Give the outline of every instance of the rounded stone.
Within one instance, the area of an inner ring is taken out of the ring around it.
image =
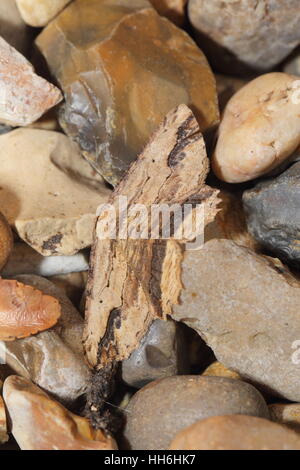
[[[137,388],[141,388],[150,382],[165,377],[188,373],[188,360],[186,350],[185,337],[182,326],[178,323],[172,320],[164,321],[159,319],[154,321],[145,337],[137,350],[132,353],[129,359],[122,362],[122,378],[127,384]]]
[[[230,100],[225,109],[218,133],[218,139],[212,159],[212,167],[217,177],[222,180],[229,183],[239,183],[249,181],[269,173],[287,160],[300,145],[300,84],[299,77],[278,72],[273,72],[259,77],[251,81],[236,93]]]
[[[168,449],[172,440],[178,432],[199,420],[218,415],[235,414],[242,414],[254,416],[269,417],[268,408],[261,394],[252,386],[241,381],[226,378],[194,376],[175,376],[156,381],[148,385],[136,393],[132,398],[127,408],[127,422],[125,428],[124,435],[128,445],[133,450],[159,450]]]
[[[297,434],[281,425],[273,423],[265,419],[254,417],[237,415],[231,416],[216,416],[196,423],[180,432],[173,441],[170,447],[171,450],[300,450],[300,439]]]

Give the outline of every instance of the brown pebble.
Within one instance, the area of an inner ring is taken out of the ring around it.
[[[300,439],[297,434],[283,426],[261,418],[238,415],[230,416],[218,416],[203,420],[196,423],[177,434],[170,447],[171,450],[300,450]]]
[[[133,450],[157,450],[168,449],[172,440],[179,431],[201,419],[205,419],[211,416],[241,413],[247,415],[269,417],[267,405],[259,392],[252,386],[241,381],[226,378],[216,377],[190,376],[174,376],[153,382],[138,391],[131,400],[127,408],[127,421],[125,429],[125,438],[129,447]]]

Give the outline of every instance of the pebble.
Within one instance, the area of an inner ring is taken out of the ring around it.
[[[300,433],[300,403],[276,403],[269,405],[270,419],[275,422],[282,424],[299,433]]]
[[[223,377],[233,379],[242,380],[242,379],[238,373],[227,368],[224,365],[217,361],[216,361],[209,366],[208,366],[202,374],[202,376],[208,376]]]
[[[257,241],[266,249],[282,260],[292,264],[299,268],[300,266],[299,238],[300,222],[300,186],[299,182],[300,172],[300,162],[296,162],[279,176],[258,183],[255,187],[244,192],[243,197],[244,208],[247,218],[248,230]]]
[[[7,263],[1,273],[5,277],[13,277],[20,274],[33,274],[45,277],[57,276],[58,275],[66,275],[70,273],[83,272],[87,271],[89,267],[89,259],[88,252],[84,251],[81,251],[74,255],[68,256],[44,256],[26,244],[20,242],[15,244],[12,253]]]
[[[61,315],[61,308],[58,300],[52,296],[46,294],[40,290],[21,282],[0,278],[0,349],[3,345],[2,341],[14,341],[15,339],[26,338],[39,332],[45,331],[56,325]]]
[[[16,0],[18,8],[23,19],[25,23],[31,26],[36,27],[42,27],[48,24],[71,0]]]
[[[46,294],[54,296],[59,300],[62,312],[61,316],[56,326],[49,330],[27,338],[6,343],[6,363],[16,373],[34,382],[62,402],[70,406],[86,391],[90,376],[90,372],[84,361],[82,342],[83,320],[81,316],[62,291],[46,279],[31,275],[17,276],[17,280],[42,290]]]
[[[154,321],[138,349],[131,354],[130,358],[122,362],[122,379],[129,385],[133,387],[140,388],[152,381],[165,377],[188,373],[189,369],[187,353],[187,346],[184,333],[180,325],[172,320],[164,321],[159,319]]]
[[[152,382],[137,392],[130,401],[126,411],[127,421],[124,434],[129,447],[133,450],[164,450],[168,449],[172,440],[179,431],[201,419],[205,419],[211,416],[231,414],[242,414],[265,417],[269,416],[267,406],[262,396],[254,387],[241,381],[217,377],[187,376],[175,376]]]
[[[21,53],[26,54],[29,48],[30,42],[30,35],[27,27],[21,16],[16,4],[16,0],[0,0],[0,36],[4,38],[7,42]]]
[[[95,431],[87,419],[83,418],[72,413],[48,396],[45,392],[28,380],[17,376],[10,376],[4,383],[3,395],[11,423],[12,433],[18,444],[22,450],[103,450],[116,450],[117,446],[113,438],[101,431]]]
[[[290,157],[300,144],[300,82],[296,76],[275,72],[260,76],[247,84],[232,97],[226,106],[218,133],[218,140],[212,160],[212,167],[217,177],[228,183],[240,183],[255,179],[268,173]]]
[[[298,0],[268,0],[264,1],[248,0],[236,0],[232,1],[216,0],[190,0],[188,6],[189,17],[196,34],[200,35],[198,44],[203,44],[205,36],[214,44],[208,49],[209,57],[218,66],[223,65],[224,70],[232,72],[232,63],[237,62],[242,65],[246,65],[250,68],[262,71],[269,70],[281,62],[300,43],[300,34],[298,25],[300,20],[300,13]]]
[[[74,305],[79,305],[85,289],[87,283],[88,275],[88,270],[83,272],[72,272],[68,274],[57,275],[55,276],[49,277],[49,280],[56,286],[63,290],[65,294],[70,300]]]
[[[171,450],[256,450],[300,450],[300,439],[297,434],[281,425],[273,423],[265,419],[250,416],[236,415],[230,416],[218,416],[203,420],[196,423],[177,434],[170,447]]]
[[[216,74],[215,77],[216,77],[217,89],[219,101],[220,111],[223,112],[228,102],[236,92],[237,92],[247,84],[250,80],[243,78],[237,78],[233,76],[229,76],[221,74]]]
[[[130,164],[143,149],[151,136],[169,111],[181,104],[188,104],[196,115],[202,132],[210,131],[219,121],[215,80],[209,65],[201,51],[187,34],[157,14],[148,1],[123,0],[117,4],[113,1],[75,0],[53,21],[43,30],[36,40],[37,46],[45,58],[52,74],[64,90],[65,103],[61,110],[60,122],[65,132],[79,144],[84,155],[104,178],[115,186]]]
[[[299,312],[300,292],[300,283],[284,267],[229,240],[211,240],[200,251],[185,252],[181,275],[184,288],[181,293],[180,303],[173,308],[173,318],[178,321],[182,321],[198,332],[214,352],[217,360],[227,367],[239,373],[244,380],[249,381],[272,395],[280,396],[291,401],[300,401],[300,368],[298,362],[297,342],[300,338]]]
[[[56,132],[25,128],[15,130],[7,134],[0,136],[0,164],[1,168],[0,179],[0,205],[11,226],[15,229],[19,237],[41,254],[45,256],[54,255],[72,255],[92,244],[97,209],[100,204],[106,203],[112,192],[102,183],[96,187],[92,187],[86,182],[85,173],[80,174],[75,165],[74,173],[64,167],[65,161],[71,159],[79,161],[78,166],[88,165],[82,158],[74,144],[64,135]]]
[[[4,124],[14,126],[26,126],[37,120],[48,110],[59,103],[63,99],[60,90],[40,76],[36,75],[30,62],[0,36],[0,85],[1,89],[0,106],[0,122]]]

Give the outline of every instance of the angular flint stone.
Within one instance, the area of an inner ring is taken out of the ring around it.
[[[62,87],[66,101],[61,111],[60,122],[66,133],[78,142],[84,155],[97,170],[111,183],[115,185],[131,163],[142,150],[149,138],[170,110],[182,103],[188,104],[193,110],[204,133],[217,125],[219,117],[215,80],[205,57],[189,36],[166,19],[159,16],[147,0],[75,0],[52,22],[47,26],[37,39],[37,46],[45,57],[51,71]]]

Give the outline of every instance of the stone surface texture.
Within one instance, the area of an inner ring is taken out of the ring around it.
[[[268,173],[290,157],[300,144],[300,80],[295,76],[277,72],[273,72],[259,77],[248,83],[233,96],[226,106],[218,133],[218,138],[216,147],[212,160],[213,169],[217,177],[229,183],[237,183],[249,181]]]
[[[187,345],[185,340],[185,336],[180,324],[171,320],[165,321],[159,319],[154,321],[145,337],[143,339],[138,349],[134,351],[128,359],[122,362],[122,379],[128,384],[136,388],[140,388],[152,381],[165,377],[188,373]]]
[[[22,451],[24,450],[116,450],[117,446],[113,438],[100,431],[93,430],[88,420],[79,416],[75,415],[53,400],[43,391],[38,387],[28,380],[17,376],[11,376],[4,382],[4,397],[12,427],[12,433]]]
[[[58,287],[64,291],[66,295],[71,301],[75,306],[79,305],[86,286],[88,275],[88,271],[83,272],[71,272],[67,274],[63,274],[49,277],[49,280]]]
[[[11,254],[13,247],[13,237],[11,229],[6,219],[0,211],[0,271],[4,267],[8,260]]]
[[[268,417],[268,408],[260,393],[252,386],[243,382],[226,378],[193,376],[176,376],[153,382],[137,392],[131,399],[127,408],[127,421],[125,431],[125,437],[131,450],[158,450],[167,449],[175,436],[179,431],[201,419],[205,419],[211,416],[231,414],[241,414]]]
[[[72,142],[65,136],[59,133],[34,129],[18,129],[7,134],[0,136],[0,163],[1,167],[0,182],[0,206],[9,222],[23,240],[41,254],[45,256],[54,255],[72,255],[82,249],[91,245],[93,237],[93,231],[96,219],[96,211],[99,205],[107,202],[111,191],[103,184],[96,188],[90,187],[86,184],[86,179],[74,171],[69,173],[64,166],[65,160],[72,159],[83,161],[81,156]]]
[[[21,242],[19,242],[14,244],[13,250],[8,262],[3,269],[1,273],[4,277],[13,277],[22,274],[32,274],[47,277],[62,275],[66,275],[70,273],[83,272],[88,270],[89,266],[89,255],[87,249],[71,256],[44,256],[39,253],[28,245]]]
[[[6,343],[6,362],[14,372],[34,382],[59,400],[69,405],[75,402],[77,398],[84,394],[90,377],[90,372],[84,361],[82,346],[83,319],[63,292],[49,281],[37,276],[24,275],[16,276],[18,280],[34,287],[41,289],[47,294],[56,297],[60,302],[62,313],[59,321],[54,328],[31,337]]]
[[[195,329],[213,350],[218,360],[227,367],[239,373],[242,377],[274,395],[278,395],[292,401],[300,401],[300,370],[293,360],[293,353],[297,353],[293,347],[300,337],[300,328],[298,317],[300,294],[299,281],[280,265],[228,240],[212,240],[204,245],[203,249],[196,252],[186,252],[182,265],[182,280],[184,288],[181,293],[180,304],[174,307],[173,318]]]
[[[272,421],[282,424],[294,430],[300,434],[300,403],[276,403],[269,406],[270,417]]]
[[[25,126],[39,119],[46,111],[59,103],[62,98],[61,91],[41,77],[35,74],[32,66],[27,59],[0,37],[0,84],[1,88],[0,103],[0,122],[9,125],[16,126]]]
[[[254,250],[255,251],[259,251],[259,246],[254,237],[249,234],[245,214],[243,209],[242,192],[234,193],[224,190],[220,190],[218,197],[220,201],[218,205],[219,210],[214,220],[205,227],[204,236],[205,243],[213,239],[228,239],[233,241],[239,245],[245,246]]]
[[[160,15],[164,16],[179,26],[184,25],[185,21],[185,10],[188,0],[150,0],[150,2]]]
[[[8,441],[7,427],[6,412],[4,403],[2,398],[0,394],[0,445],[1,445]],[[2,384],[0,381],[0,391],[2,388]]]
[[[283,426],[271,422],[265,419],[254,417],[238,415],[232,416],[219,416],[210,418],[196,423],[180,432],[173,441],[170,447],[171,450],[300,450],[300,439],[297,434]]]
[[[71,0],[16,0],[19,11],[24,21],[29,25],[35,27],[42,27],[49,23]]]
[[[231,370],[227,368],[222,364],[221,363],[216,361],[206,368],[204,372],[203,371],[202,376],[209,376],[222,377],[240,380],[242,380],[242,379],[238,373]]]
[[[143,149],[149,138],[170,110],[182,103],[190,105],[198,119],[202,132],[207,131],[216,125],[219,119],[215,80],[205,57],[188,35],[164,18],[160,17],[146,0],[119,0],[116,6],[115,0],[75,0],[37,37],[37,46],[43,54],[53,75],[63,88],[65,99],[60,118],[61,124],[66,133],[78,142],[84,155],[99,172],[112,184],[116,184],[132,162]]]
[[[17,7],[15,0],[1,0],[0,5],[0,36],[5,39],[8,43],[22,53],[26,53],[30,42],[29,32],[27,27],[22,18]]]
[[[60,305],[57,299],[44,293],[40,290],[21,282],[0,278],[0,341],[12,341],[18,338],[26,338],[39,332],[47,330],[54,326],[57,322],[61,314],[61,310]]]
[[[258,183],[255,187],[244,192],[243,197],[244,208],[247,218],[248,228],[250,232],[257,241],[281,259],[300,267],[299,235],[300,225],[300,162],[296,162],[287,170],[277,177]]]
[[[298,49],[298,53],[288,61],[285,65],[283,69],[284,72],[290,74],[300,76],[300,49]]]
[[[224,48],[241,62],[254,69],[269,70],[283,60],[300,42],[300,33],[299,29],[300,13],[298,0],[235,0],[231,1],[213,0],[189,0],[189,18],[196,32],[203,33],[209,37],[213,42]]]

